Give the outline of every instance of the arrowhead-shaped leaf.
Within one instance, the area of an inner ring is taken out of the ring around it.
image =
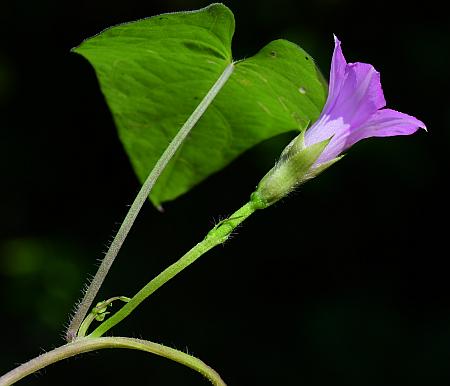
[[[102,89],[117,125],[120,138],[141,181],[145,180],[148,174],[172,139],[228,65],[232,62],[231,41],[234,30],[234,17],[230,10],[222,4],[213,4],[198,11],[166,14],[113,27],[85,41],[73,50],[88,59],[95,69]],[[298,46],[285,40],[277,40],[269,44],[253,57],[237,62],[233,74],[162,174],[149,197],[155,205],[176,198],[213,173],[220,170],[247,149],[264,140],[283,132],[301,129],[318,117],[326,97],[326,86],[311,57]]]

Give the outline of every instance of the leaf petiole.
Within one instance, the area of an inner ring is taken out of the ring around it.
[[[119,230],[113,240],[95,275],[86,291],[82,300],[79,304],[71,321],[66,333],[66,340],[69,342],[75,339],[78,331],[90,308],[105,278],[128,234],[140,210],[147,199],[155,183],[165,168],[182,144],[192,129],[205,112],[216,96],[226,83],[233,72],[234,68],[234,64],[230,63],[182,127],[161,156],[153,168],[140,190],[130,208]]]

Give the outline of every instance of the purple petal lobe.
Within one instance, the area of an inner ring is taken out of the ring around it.
[[[380,81],[380,74],[370,64],[362,63],[351,63],[346,66],[344,81],[340,91],[328,113],[333,117],[343,117],[344,121],[355,127],[362,123],[366,120],[375,112],[386,105]]]
[[[334,34],[335,46],[331,64],[329,86],[329,92],[327,100],[322,112],[328,111],[330,105],[337,97],[344,81],[345,69],[347,65],[346,59],[343,55],[341,47],[341,43]]]
[[[337,156],[348,148],[347,137],[351,135],[354,130],[363,125],[376,113],[378,109],[384,107],[386,103],[384,97],[381,87],[379,74],[371,65],[363,63],[346,64],[344,74],[344,78],[336,95],[329,94],[327,102],[329,107],[323,111],[319,119],[312,127],[308,129],[305,135],[305,145],[308,146],[324,140],[333,137],[323,154],[319,158],[317,163],[321,163],[329,161]],[[330,82],[330,91],[332,86]]]
[[[420,128],[426,129],[425,123],[409,115],[390,109],[384,109],[378,111],[363,125],[353,130],[352,131],[346,140],[345,148],[348,148],[360,140],[365,138],[374,137],[382,137],[404,135],[409,135],[414,133]]]

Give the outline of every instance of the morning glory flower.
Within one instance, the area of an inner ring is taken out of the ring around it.
[[[319,165],[332,160],[360,140],[371,137],[384,137],[413,134],[420,128],[425,128],[424,123],[409,115],[390,109],[384,109],[386,103],[380,81],[380,75],[372,65],[364,63],[348,63],[343,55],[340,42],[335,36],[335,46],[331,66],[328,98],[319,119],[305,132],[305,146],[307,147],[331,137],[330,142],[315,163]]]
[[[343,55],[340,42],[335,36],[335,46],[331,65],[328,98],[318,119],[312,126],[293,140],[285,149],[276,165],[261,181],[253,197],[257,197],[259,201],[269,205],[286,195],[298,185],[315,176],[340,159],[340,155],[360,140],[371,137],[384,137],[413,134],[420,128],[426,129],[424,123],[412,116],[390,109],[385,108],[386,103],[380,81],[380,75],[371,64],[363,63],[348,63]]]

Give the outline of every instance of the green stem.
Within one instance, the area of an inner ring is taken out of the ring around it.
[[[88,337],[98,337],[102,335],[129,315],[139,304],[168,281],[190,265],[202,255],[214,247],[226,241],[233,230],[242,222],[259,208],[258,203],[252,200],[246,204],[234,213],[227,219],[222,221],[213,228],[207,235],[204,240],[197,244],[176,262],[167,268],[144,287],[127,303],[117,312],[97,327]]]
[[[107,274],[127,236],[140,210],[147,199],[155,183],[171,159],[182,144],[191,130],[202,116],[211,103],[230,77],[234,69],[234,64],[230,63],[226,68],[222,74],[203,99],[198,106],[173,139],[156,164],[141,188],[130,208],[120,228],[110,246],[95,275],[86,291],[82,300],[77,307],[66,333],[66,340],[70,342],[75,339],[76,335],[94,300]]]
[[[135,349],[155,354],[170,359],[186,366],[200,373],[204,376],[215,386],[227,386],[217,372],[205,364],[203,361],[185,353],[159,344],[143,340],[123,337],[103,337],[94,339],[84,338],[80,338],[75,341],[62,346],[41,355],[23,364],[4,375],[0,379],[0,386],[7,386],[11,385],[25,377],[49,365],[62,360],[79,354],[106,348],[116,348]]]
[[[79,328],[77,335],[77,337],[81,338],[86,336],[88,329],[93,321],[96,319],[96,314],[92,312],[86,316],[86,317]]]

